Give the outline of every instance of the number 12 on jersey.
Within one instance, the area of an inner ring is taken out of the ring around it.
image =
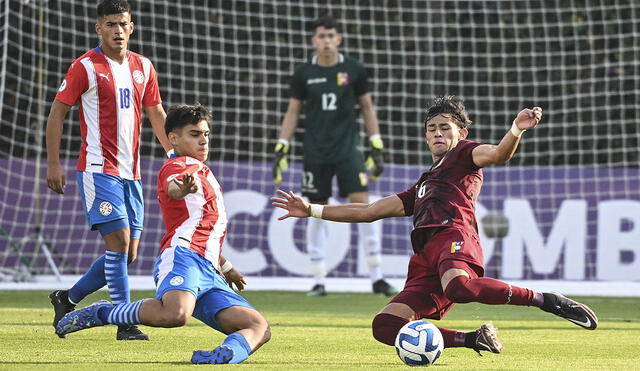
[[[336,103],[337,101],[337,97],[335,93],[323,93],[322,96],[322,109],[325,111],[332,111],[337,109]]]

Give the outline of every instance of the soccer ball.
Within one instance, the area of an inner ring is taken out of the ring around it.
[[[396,338],[395,345],[397,353],[401,360],[406,364],[410,366],[428,366],[436,362],[442,354],[444,343],[442,335],[438,328],[430,322],[423,320],[417,320],[405,324],[400,330]]]

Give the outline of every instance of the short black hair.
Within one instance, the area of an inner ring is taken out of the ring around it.
[[[176,129],[180,129],[191,124],[196,124],[203,120],[207,121],[207,123],[210,123],[212,117],[209,111],[201,104],[198,103],[194,105],[179,105],[171,107],[168,112],[165,122],[165,133],[168,134]]]
[[[443,114],[449,114],[451,117],[460,128],[467,128],[472,122],[469,118],[462,100],[453,95],[445,95],[437,97],[433,100],[432,105],[427,110],[424,121],[424,129],[426,130],[427,123],[434,117]]]
[[[340,27],[335,18],[330,14],[326,14],[317,19],[312,22],[310,27],[311,31],[315,34],[316,29],[321,26],[327,29],[335,29],[339,34],[341,31]]]
[[[127,0],[103,0],[97,7],[97,12],[98,18],[102,18],[102,17],[107,15],[118,14],[127,12],[127,13],[131,14],[131,7]]]

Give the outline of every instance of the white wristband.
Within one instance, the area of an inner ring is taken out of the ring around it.
[[[374,140],[381,139],[381,135],[379,134],[374,134],[369,137],[370,142],[373,142]]]
[[[515,120],[514,120],[511,128],[510,131],[515,137],[521,137],[524,132],[527,130],[525,129],[520,129],[516,124]]]
[[[225,274],[230,271],[233,267],[232,263],[227,259],[223,265],[221,267],[221,271],[224,275]]]
[[[172,154],[173,156],[175,152],[174,153],[174,149],[170,149],[170,150],[166,152],[168,158],[171,158]]]
[[[310,207],[310,216],[313,217],[317,218],[322,219],[322,215],[324,207],[324,205],[316,204],[311,204]]]

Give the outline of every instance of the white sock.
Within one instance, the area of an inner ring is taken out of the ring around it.
[[[328,236],[328,227],[326,221],[316,218],[308,218],[307,235],[307,247],[311,262],[312,273],[316,284],[320,284],[324,285],[327,272],[326,271],[326,244]]]

